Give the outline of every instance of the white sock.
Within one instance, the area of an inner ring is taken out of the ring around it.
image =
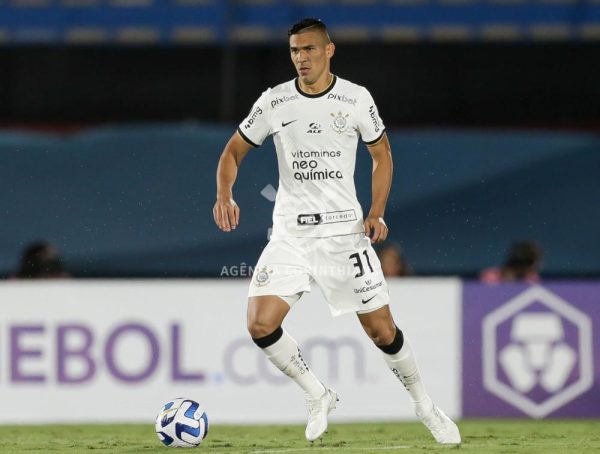
[[[269,359],[276,367],[293,380],[302,388],[309,397],[314,398],[318,398],[324,394],[325,388],[308,367],[301,355],[296,341],[283,329],[283,334],[279,340],[270,346],[263,349]]]
[[[420,416],[430,411],[432,407],[432,401],[426,391],[419,372],[415,356],[408,340],[405,335],[403,345],[400,351],[394,354],[383,353],[384,358],[389,367],[396,376],[402,383],[408,392],[417,413]]]

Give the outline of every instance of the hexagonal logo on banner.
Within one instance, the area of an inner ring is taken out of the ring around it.
[[[488,391],[534,418],[542,418],[576,398],[593,385],[592,323],[587,315],[555,294],[540,286],[529,288],[483,318],[483,374],[484,386]]]

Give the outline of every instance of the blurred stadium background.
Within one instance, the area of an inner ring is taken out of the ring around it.
[[[61,251],[66,271],[76,279],[37,283],[8,279],[0,284],[0,304],[2,308],[0,389],[5,388],[11,414],[0,414],[0,422],[142,421],[174,395],[198,396],[218,422],[301,421],[302,407],[289,402],[288,388],[255,352],[244,331],[244,301],[248,273],[266,242],[278,176],[271,141],[247,157],[238,179],[236,199],[242,210],[240,229],[229,235],[219,232],[212,222],[215,166],[225,142],[263,89],[294,77],[286,46],[286,28],[303,17],[318,17],[328,24],[337,49],[332,71],[369,88],[387,126],[397,166],[387,216],[391,239],[402,246],[416,277],[390,280],[395,310],[413,339],[432,392],[454,417],[600,417],[600,291],[600,2],[596,0],[239,0],[0,0],[0,275],[9,279],[18,268],[22,252],[32,241],[44,239]],[[295,335],[314,354],[315,367],[350,398],[340,420],[412,418],[410,408],[388,408],[384,396],[399,389],[353,320],[331,320],[315,292],[289,321]],[[544,251],[541,284],[484,285],[475,281],[482,269],[500,265],[510,244],[521,239],[536,241]],[[370,201],[370,159],[360,145],[356,177],[359,198],[364,208]],[[33,418],[22,402],[41,402],[47,402]],[[375,383],[370,400],[351,391]],[[115,415],[106,396],[121,400],[123,408]],[[257,399],[276,389],[269,404]],[[440,358],[440,341],[451,350]],[[138,278],[194,278],[143,281]],[[326,319],[316,323],[312,310]]]

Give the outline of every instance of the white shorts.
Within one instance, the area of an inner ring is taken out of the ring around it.
[[[263,251],[255,268],[249,290],[248,297],[270,295],[279,296],[292,306],[305,292],[310,292],[312,282],[316,283],[327,301],[332,315],[337,316],[348,312],[367,313],[389,304],[388,288],[381,269],[381,265],[368,237],[362,233],[322,238],[272,238]]]

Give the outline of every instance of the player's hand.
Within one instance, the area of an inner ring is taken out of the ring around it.
[[[218,198],[213,208],[213,214],[215,222],[222,231],[229,232],[236,229],[239,222],[239,215],[240,211],[236,202],[230,197],[228,198]]]
[[[371,238],[371,243],[376,243],[384,241],[387,237],[388,233],[388,228],[383,218],[383,217],[370,215],[364,220],[364,225],[365,235]]]

